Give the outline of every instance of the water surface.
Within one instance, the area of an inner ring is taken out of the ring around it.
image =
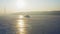
[[[60,34],[60,16],[58,15],[30,15],[30,18],[23,17],[25,16],[23,15],[12,15],[8,16],[0,17],[0,34]]]

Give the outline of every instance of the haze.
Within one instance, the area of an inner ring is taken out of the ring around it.
[[[60,10],[60,0],[0,0],[0,11],[1,13],[5,11],[6,9],[6,12],[11,13],[24,11],[51,11],[56,10]],[[22,2],[20,3],[19,4],[17,7],[17,1]],[[4,10],[4,8],[5,8],[5,9]]]

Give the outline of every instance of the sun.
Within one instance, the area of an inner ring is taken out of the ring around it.
[[[22,0],[17,0],[16,5],[18,9],[22,8],[21,9],[25,7],[25,2]]]

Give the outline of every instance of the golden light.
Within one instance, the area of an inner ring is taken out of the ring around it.
[[[19,24],[18,22],[18,26],[23,27],[24,27],[24,20],[18,20]]]
[[[20,15],[19,18],[24,18],[24,16],[22,15]]]
[[[18,26],[17,30],[18,28],[18,33],[16,34],[27,34],[27,30],[25,29],[28,29],[24,27],[26,27],[26,22],[23,18],[25,17],[23,15],[19,15],[18,17],[19,19],[17,21],[17,28]]]
[[[25,24],[24,20],[17,20],[18,22],[18,24],[17,24],[19,28],[18,27],[19,33],[20,34],[25,34],[26,33],[25,30],[24,26],[25,28]]]
[[[25,4],[24,0],[17,0],[17,1],[16,5],[18,9],[23,8],[24,8],[26,4]]]

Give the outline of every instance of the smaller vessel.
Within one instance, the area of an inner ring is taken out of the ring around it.
[[[29,15],[25,15],[26,18],[30,18],[30,16]]]

